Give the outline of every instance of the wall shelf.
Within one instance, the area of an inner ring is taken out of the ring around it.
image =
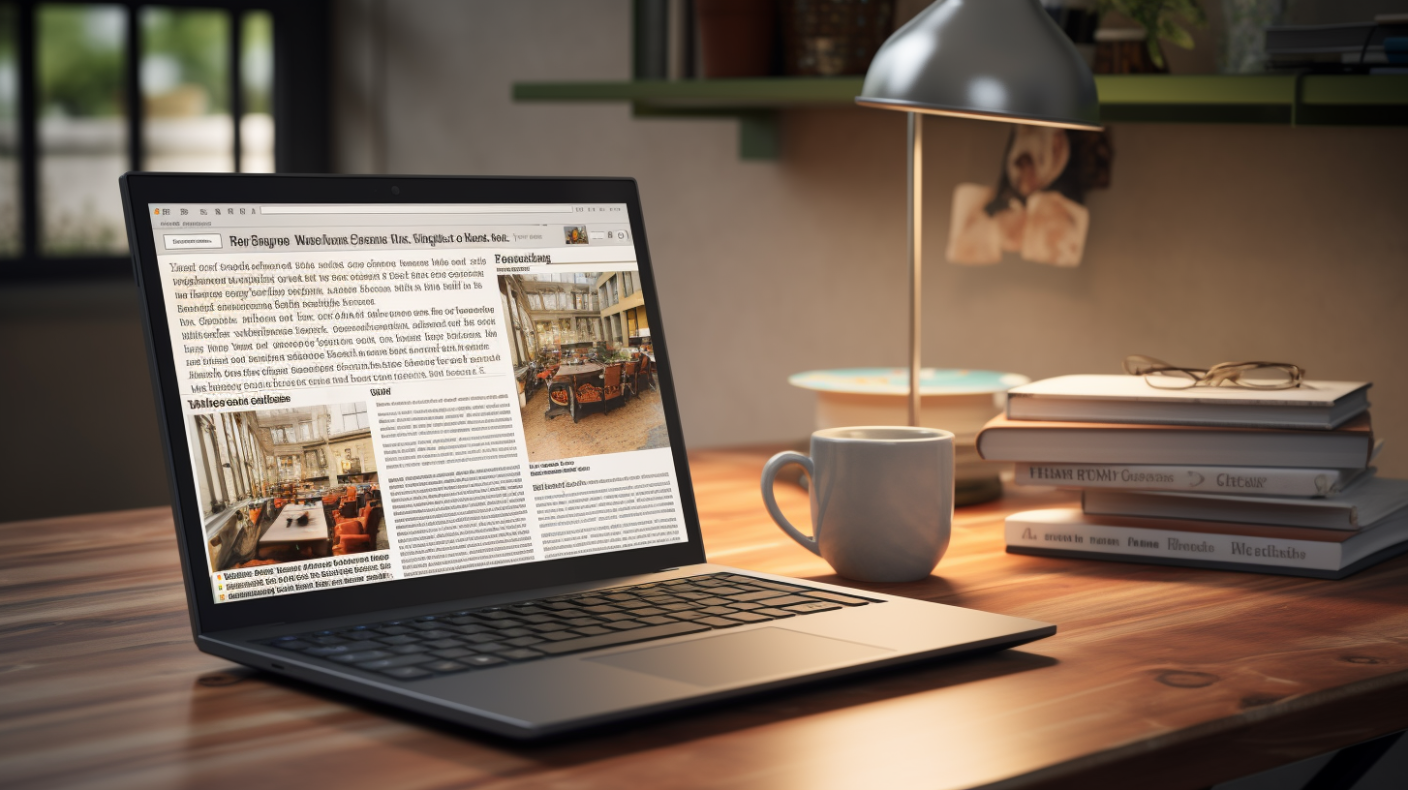
[[[1104,122],[1143,122],[1244,123],[1306,125],[1408,125],[1408,75],[1096,75]],[[740,155],[746,159],[776,159],[779,149],[776,113],[782,109],[808,107],[852,107],[863,83],[860,77],[826,78],[780,77],[720,80],[585,82],[526,82],[513,85],[514,101],[629,102],[636,117],[727,117],[740,119]]]

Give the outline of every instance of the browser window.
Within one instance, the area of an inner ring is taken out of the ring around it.
[[[150,211],[202,521],[212,599],[219,603],[682,542],[687,539],[674,463],[655,375],[649,316],[640,287],[625,204],[329,205],[152,204]]]

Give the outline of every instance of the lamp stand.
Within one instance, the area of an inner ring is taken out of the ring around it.
[[[908,247],[910,278],[910,344],[908,410],[909,426],[920,426],[920,359],[922,268],[922,114],[909,112],[907,116],[909,150],[908,158]]]

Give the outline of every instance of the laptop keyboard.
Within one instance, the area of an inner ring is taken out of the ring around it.
[[[751,624],[876,603],[881,601],[728,573],[717,573],[661,582],[548,597],[503,605],[284,636],[265,644],[408,681],[663,638]]]

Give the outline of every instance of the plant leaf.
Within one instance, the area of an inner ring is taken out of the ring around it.
[[[1170,13],[1175,13],[1199,27],[1203,27],[1207,25],[1206,13],[1197,0],[1169,0],[1168,9]]]
[[[1150,55],[1153,64],[1160,69],[1165,68],[1165,64],[1162,50],[1156,37],[1150,36],[1146,41],[1146,47]]]
[[[1199,0],[1098,0],[1097,9],[1102,16],[1111,11],[1117,11],[1133,20],[1145,30],[1147,37],[1146,46],[1154,65],[1164,69],[1164,56],[1159,41],[1163,40],[1185,49],[1193,49],[1195,44],[1191,34],[1173,20],[1176,16],[1197,27],[1206,27],[1207,16]]]
[[[1159,26],[1158,37],[1184,49],[1193,49],[1194,41],[1190,33],[1167,19],[1162,19]]]

